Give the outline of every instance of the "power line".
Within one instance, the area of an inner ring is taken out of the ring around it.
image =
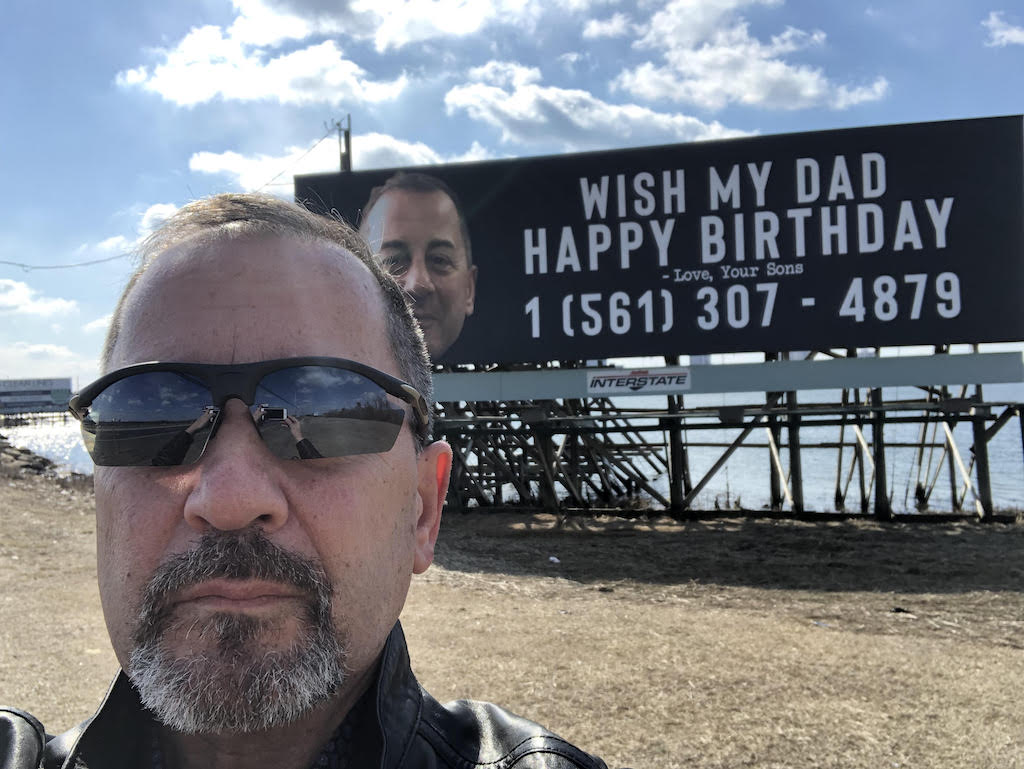
[[[315,149],[330,135],[335,131],[334,126],[331,126],[323,136],[319,139],[308,149],[302,155],[297,158],[287,167],[282,170],[268,181],[259,187],[256,191],[261,191],[266,187],[270,186],[282,175],[292,169]]]
[[[130,257],[131,253],[128,252],[100,259],[68,264],[48,265],[35,265],[6,260],[0,260],[0,265],[17,267],[27,272],[35,270],[46,270],[67,269],[94,265]],[[276,180],[294,167],[313,151],[337,129],[341,130],[341,124],[335,120],[335,124],[330,126],[322,137],[321,137],[300,156],[256,190],[260,191],[269,186],[284,186],[288,183],[275,184]]]
[[[131,253],[120,254],[100,259],[68,264],[48,265],[35,265],[5,260],[0,260],[0,265],[7,265],[21,268],[25,271],[42,270],[66,269],[93,265],[130,257]]]

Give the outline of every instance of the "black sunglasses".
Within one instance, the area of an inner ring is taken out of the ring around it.
[[[385,452],[393,447],[407,413],[387,398],[391,395],[412,406],[414,431],[421,442],[426,440],[430,413],[424,397],[410,385],[386,373],[352,360],[326,357],[299,357],[240,364],[209,364],[170,362],[151,362],[129,366],[104,375],[72,397],[68,408],[81,423],[84,442],[96,466],[135,466],[191,464],[199,460],[217,429],[226,400],[237,397],[249,406],[256,429],[276,457],[308,459]]]

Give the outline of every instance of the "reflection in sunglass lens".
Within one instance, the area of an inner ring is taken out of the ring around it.
[[[266,444],[276,456],[287,458],[336,457],[389,451],[394,444],[404,420],[405,411],[391,403],[382,387],[360,374],[344,369],[321,366],[302,366],[278,370],[264,377],[257,388],[254,402],[263,406],[263,412],[280,408],[276,415],[286,415],[287,419],[263,419],[258,422],[258,428]]]
[[[136,374],[117,381],[106,388],[93,400],[82,423],[83,438],[87,449],[97,466],[135,466],[189,464],[201,455],[212,427],[207,408],[212,405],[210,393],[202,384],[183,374],[165,371]]]

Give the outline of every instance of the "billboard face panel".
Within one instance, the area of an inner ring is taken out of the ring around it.
[[[1023,340],[1024,326],[1021,292],[1024,285],[1024,122],[1014,117],[889,126],[409,169],[441,179],[456,192],[464,207],[476,276],[474,297],[459,292],[461,331],[438,362],[527,362],[633,356]],[[372,190],[397,172],[390,170],[296,177],[296,198],[318,211],[334,210],[357,225]],[[409,291],[437,296],[442,290],[425,278]],[[410,247],[405,270],[412,275],[416,248]]]

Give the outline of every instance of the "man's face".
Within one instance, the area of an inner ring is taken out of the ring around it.
[[[459,336],[466,317],[474,311],[476,267],[469,265],[457,211],[451,199],[442,191],[420,192],[396,189],[382,195],[370,212],[362,228],[374,251],[379,253],[384,264],[413,299],[414,312],[422,328],[430,356],[435,359],[443,355]]]
[[[175,467],[96,468],[96,484],[99,582],[106,622],[117,656],[131,676],[131,655],[141,634],[139,613],[153,576],[205,551],[211,540],[238,542],[242,553],[262,553],[268,567],[241,580],[215,576],[170,591],[163,599],[163,615],[155,628],[162,654],[173,660],[206,660],[214,686],[242,659],[284,658],[315,636],[314,614],[326,611],[325,624],[347,650],[345,664],[356,686],[365,684],[386,637],[401,611],[412,573],[424,570],[430,563],[439,520],[447,446],[435,443],[417,455],[407,421],[393,448],[385,453],[312,460],[278,460],[261,441],[247,407],[235,398],[227,402],[219,428],[199,463]],[[335,246],[284,239],[220,243],[190,253],[188,243],[163,254],[130,294],[110,369],[148,360],[236,363],[308,355],[349,358],[399,376],[384,331],[384,310],[374,278],[353,256]],[[304,580],[287,578],[279,563],[292,560],[323,576],[327,597]],[[224,628],[242,628],[241,642],[224,644]]]

